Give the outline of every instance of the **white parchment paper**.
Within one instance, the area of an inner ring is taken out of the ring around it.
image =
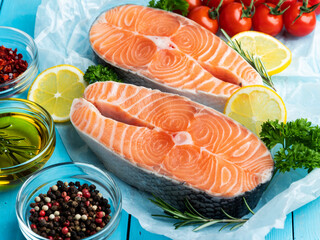
[[[285,174],[277,174],[255,209],[256,213],[242,228],[232,232],[226,230],[219,232],[217,227],[208,228],[196,233],[192,232],[192,227],[187,227],[175,231],[171,222],[151,217],[151,213],[161,213],[148,199],[149,195],[130,186],[115,178],[122,191],[123,197],[123,208],[129,213],[133,214],[139,221],[143,228],[151,232],[164,235],[173,239],[189,240],[202,239],[222,239],[227,240],[235,239],[239,240],[264,239],[265,235],[273,228],[283,228],[285,219],[287,214],[320,196],[320,170],[316,169],[308,175],[303,169]],[[43,0],[37,11],[35,30],[35,36],[40,56],[40,71],[55,65],[66,63],[74,65],[84,71],[90,65],[94,64],[93,52],[90,47],[88,36],[89,28],[96,17],[102,12],[117,5],[128,3],[147,5],[147,0],[126,1],[96,0],[88,0],[84,1],[76,0]],[[316,30],[308,36],[300,38],[294,38],[284,33],[278,38],[289,47],[293,54],[292,63],[286,70],[274,77],[274,82],[277,90],[284,100],[287,107],[289,121],[302,117],[307,118],[316,124],[320,124],[320,20],[318,16]],[[62,139],[71,158],[75,161],[88,162],[104,168],[101,163],[79,137],[70,123],[57,126]]]

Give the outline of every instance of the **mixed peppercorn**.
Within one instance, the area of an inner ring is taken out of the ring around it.
[[[95,185],[90,185],[86,184],[81,185],[80,182],[66,182],[58,181],[56,185],[52,186],[46,194],[39,194],[34,200],[35,202],[30,204],[31,210],[29,219],[31,223],[30,228],[36,233],[51,240],[78,240],[95,234],[108,224],[111,218],[110,213],[110,206],[107,199],[103,198],[102,194],[97,190]]]
[[[7,48],[3,46],[0,46],[0,84],[2,84],[13,80],[21,74],[26,71],[28,65],[27,61],[23,60],[23,56],[21,53],[17,54],[17,49],[13,50],[11,48]]]

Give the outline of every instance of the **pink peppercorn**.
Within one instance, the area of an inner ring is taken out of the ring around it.
[[[67,219],[64,223],[64,226],[68,227],[70,224],[70,223]]]
[[[39,214],[40,216],[44,217],[46,214],[44,210],[41,210]]]
[[[102,223],[102,219],[100,218],[96,218],[95,221],[97,224],[101,224]]]
[[[66,235],[69,231],[67,227],[63,227],[61,231],[62,231],[62,234]]]
[[[31,224],[30,228],[31,226],[31,229],[36,229],[37,227],[35,224]]]
[[[35,209],[33,207],[30,211],[31,214],[35,213]]]
[[[105,213],[101,211],[99,212],[97,212],[96,215],[97,218],[103,218],[105,215]]]
[[[64,198],[68,195],[67,194],[66,192],[62,192],[61,196]]]
[[[70,196],[65,196],[64,199],[65,202],[68,202],[70,200]]]
[[[90,198],[91,194],[87,191],[88,192],[84,192],[83,195],[85,198]]]

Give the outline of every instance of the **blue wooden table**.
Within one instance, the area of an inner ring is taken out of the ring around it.
[[[320,199],[318,199],[295,211],[287,216],[284,229],[278,230],[274,229],[267,235],[266,239],[271,240],[320,240]],[[35,15],[41,0],[0,0],[0,26],[11,26],[22,30],[33,36],[35,21]],[[0,240],[20,240],[24,238],[19,229],[15,213],[15,200],[18,190],[18,188],[7,192],[0,192]],[[137,219],[123,211],[121,222],[119,227],[111,239],[112,240],[166,240],[168,238],[145,231],[140,225]],[[62,142],[57,132],[57,142],[55,150],[47,165],[50,165],[55,163],[71,161]],[[17,97],[26,98],[26,92]]]

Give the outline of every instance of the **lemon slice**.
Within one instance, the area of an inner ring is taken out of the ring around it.
[[[276,92],[269,88],[264,86],[258,85],[252,85],[250,86],[242,87],[231,95],[226,104],[224,111],[226,115],[237,121],[246,127],[258,136],[261,131],[261,127],[262,123],[268,120],[278,120],[282,122],[286,122],[287,114],[284,102],[281,98]]]
[[[60,65],[49,68],[39,74],[32,84],[28,93],[28,99],[37,103],[44,107],[52,116],[55,122],[65,122],[69,120],[69,117],[71,105],[74,98],[82,97],[86,84],[83,78],[83,72],[77,68],[71,65],[65,65]]]
[[[283,44],[275,38],[269,35],[260,32],[252,31],[246,31],[238,34],[232,37],[232,40],[236,40],[241,44],[242,48],[248,51],[254,55],[259,56],[264,64],[268,73],[270,76],[279,73],[289,66],[292,58],[292,54],[290,50]]]

